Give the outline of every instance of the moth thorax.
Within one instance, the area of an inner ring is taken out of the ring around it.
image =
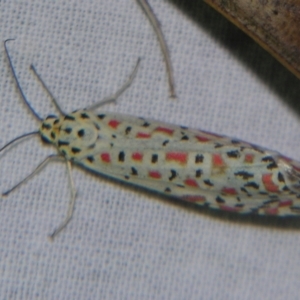
[[[99,131],[90,120],[83,120],[75,122],[69,121],[63,121],[59,129],[59,133],[57,137],[57,143],[61,143],[68,144],[71,146],[76,147],[80,149],[90,147],[95,144],[99,136]]]

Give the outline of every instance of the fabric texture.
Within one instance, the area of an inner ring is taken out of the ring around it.
[[[102,178],[76,167],[72,170],[78,195],[73,220],[51,244],[46,237],[58,226],[66,214],[70,196],[70,187],[65,165],[58,162],[49,164],[46,168],[0,202],[0,299],[265,299],[298,299],[300,270],[299,221],[265,221],[221,215],[166,199],[155,194]],[[299,114],[300,82],[257,45],[202,1],[185,1],[189,3],[173,1],[149,0],[161,24],[171,55],[176,85],[177,100],[170,99],[166,71],[159,45],[150,23],[134,0],[44,1],[12,1],[1,1],[0,33],[1,39],[16,38],[7,45],[24,92],[37,113],[43,117],[57,112],[50,99],[29,69],[32,62],[66,113],[85,107],[115,92],[128,77],[138,58],[143,58],[133,85],[118,99],[117,105],[111,104],[97,111],[114,111],[202,129],[242,139],[281,152],[300,161]],[[2,46],[1,45],[0,90],[0,122],[1,126],[0,147],[18,135],[38,129],[39,124],[23,103],[18,93]],[[38,137],[33,137],[0,154],[0,190],[5,191],[24,178],[48,155],[57,151],[52,147],[43,146]]]

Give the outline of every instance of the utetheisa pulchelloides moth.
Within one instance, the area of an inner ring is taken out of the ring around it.
[[[51,236],[52,238],[64,228],[72,216],[76,195],[71,173],[71,163],[75,163],[89,170],[174,197],[201,205],[230,212],[285,216],[300,215],[300,163],[275,152],[238,140],[202,131],[156,121],[113,113],[95,112],[95,108],[109,101],[115,100],[131,83],[137,70],[137,66],[127,82],[115,95],[88,108],[75,111],[69,114],[64,114],[55,101],[60,113],[60,117],[49,115],[44,121],[35,113],[23,93],[15,73],[7,47],[8,39],[4,44],[6,53],[15,79],[24,101],[41,124],[39,131],[23,135],[4,146],[1,151],[17,140],[32,134],[39,134],[44,142],[52,144],[57,148],[58,154],[47,157],[36,169],[33,173],[4,194],[6,195],[30,178],[50,161],[59,158],[65,160],[68,167],[72,191],[72,195],[68,214],[65,220]],[[42,80],[38,77],[46,90],[50,93]],[[38,76],[33,66],[33,71]]]

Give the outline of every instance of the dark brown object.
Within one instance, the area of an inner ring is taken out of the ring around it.
[[[222,14],[251,37],[280,62],[300,79],[300,0],[203,0]]]

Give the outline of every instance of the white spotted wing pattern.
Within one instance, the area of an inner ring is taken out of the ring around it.
[[[198,130],[194,130],[170,124],[129,116],[107,113],[96,114],[86,110],[80,110],[60,118],[50,117],[43,121],[40,131],[43,139],[53,143],[61,154],[67,159],[88,169],[108,176],[188,201],[218,209],[242,213],[251,213],[278,215],[298,215],[300,211],[300,188],[299,184],[300,176],[300,164],[277,153],[248,143]]]

